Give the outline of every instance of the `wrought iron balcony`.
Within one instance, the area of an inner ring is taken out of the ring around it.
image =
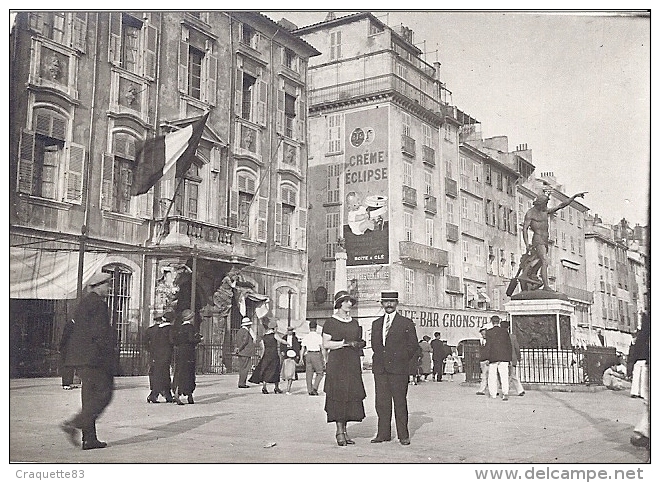
[[[457,181],[451,178],[447,177],[445,177],[445,189],[446,195],[455,198],[457,198],[458,194],[458,185]]]
[[[437,214],[437,200],[435,196],[430,195],[426,194],[425,196],[424,194],[424,208],[425,212],[433,214]]]
[[[458,242],[459,240],[459,230],[458,225],[453,224],[451,223],[447,223],[446,226],[446,232],[447,240],[451,242]]]
[[[402,192],[403,197],[402,200],[403,204],[412,207],[417,207],[417,193],[416,189],[403,185],[403,194]]]
[[[174,244],[188,246],[196,246],[210,248],[222,248],[223,251],[234,249],[236,237],[241,234],[240,230],[191,219],[181,216],[170,216],[163,222],[162,220],[157,222],[158,228],[162,229],[163,244]]]
[[[444,250],[410,241],[399,241],[399,259],[418,262],[434,265],[438,267],[444,267],[448,266],[448,253]]]
[[[401,148],[403,153],[409,156],[414,157],[416,152],[415,145],[415,141],[416,140],[405,134],[402,134],[401,139]]]
[[[435,150],[432,148],[428,146],[424,145],[422,145],[422,159],[423,163],[431,167],[434,167],[436,163],[435,162]]]

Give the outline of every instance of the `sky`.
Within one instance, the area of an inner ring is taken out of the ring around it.
[[[429,63],[441,62],[440,79],[452,93],[453,105],[480,121],[483,137],[507,136],[510,152],[524,142],[531,149],[536,173],[552,171],[568,196],[580,191],[588,191],[582,202],[607,223],[616,223],[624,217],[632,224],[647,225],[649,209],[651,116],[650,89],[651,85],[650,18],[627,15],[623,12],[535,11],[434,11],[372,11],[380,20],[392,27],[402,24],[414,30],[414,42],[425,54],[421,57]],[[276,21],[284,17],[300,27],[325,20],[326,11],[264,11],[266,15]],[[354,12],[335,11],[338,17]]]

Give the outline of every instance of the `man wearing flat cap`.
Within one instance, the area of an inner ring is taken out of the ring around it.
[[[421,351],[418,342],[415,326],[412,320],[397,313],[398,297],[398,292],[381,292],[381,304],[385,311],[384,315],[378,318],[372,323],[371,344],[373,351],[372,371],[374,376],[375,386],[375,406],[378,418],[378,431],[371,443],[379,443],[391,440],[392,404],[394,407],[394,413],[398,438],[402,445],[410,445],[410,438],[408,428],[408,416],[407,397],[409,364],[411,359],[419,357]]]
[[[249,370],[251,367],[251,362],[252,358],[255,354],[255,350],[256,346],[254,340],[254,336],[251,330],[252,322],[249,317],[243,317],[240,328],[237,332],[236,337],[236,344],[235,353],[238,357],[238,367],[239,371],[238,388],[250,388],[246,383]]]
[[[65,365],[78,368],[82,386],[81,396],[82,404],[81,411],[71,419],[62,423],[61,428],[74,446],[78,446],[79,431],[82,431],[82,449],[87,450],[106,447],[107,443],[97,440],[95,421],[108,405],[112,399],[115,362],[114,351],[115,341],[108,308],[105,298],[110,294],[112,274],[100,272],[93,275],[87,283],[87,292],[80,300],[74,312],[75,325],[71,334],[65,361]]]

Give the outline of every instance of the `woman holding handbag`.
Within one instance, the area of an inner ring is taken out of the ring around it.
[[[327,422],[336,422],[336,441],[339,446],[344,446],[356,443],[348,437],[346,427],[348,421],[362,421],[365,416],[363,400],[366,396],[361,374],[360,351],[366,346],[366,342],[362,339],[362,330],[356,319],[351,317],[350,311],[356,301],[347,291],[340,291],[335,295],[334,302],[335,314],[325,322],[322,334],[323,346],[328,352],[324,390],[326,394],[325,409],[327,416]]]

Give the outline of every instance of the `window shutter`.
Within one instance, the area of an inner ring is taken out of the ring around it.
[[[207,41],[208,44],[205,57],[206,67],[206,101],[211,105],[215,105],[217,96],[217,72],[218,58],[213,52],[213,46],[211,42]]]
[[[299,208],[298,211],[297,237],[297,244],[296,248],[300,250],[306,250],[306,236],[307,214],[307,210],[305,209]]]
[[[298,115],[297,113],[298,121],[297,120],[298,128],[298,141],[304,142],[306,138],[306,118],[307,110],[306,103],[302,92],[298,99]]]
[[[156,55],[158,31],[154,25],[146,23],[144,27],[144,35],[143,66],[143,76],[153,81],[156,77]]]
[[[38,12],[30,12],[28,18],[29,28],[34,31],[41,34],[43,33],[43,14]]]
[[[66,187],[64,201],[76,204],[82,204],[83,198],[83,176],[85,157],[85,150],[83,146],[71,142],[68,147],[66,177]]]
[[[71,29],[71,47],[83,53],[86,51],[87,29],[87,14],[83,12],[77,12],[72,14]]]
[[[243,72],[241,69],[237,69],[236,74],[235,97],[235,115],[238,117],[242,117],[242,96]]]
[[[116,65],[120,65],[121,61],[121,13],[111,11],[109,19],[110,24],[109,29],[109,45],[108,58],[109,62]]]
[[[32,194],[33,180],[34,153],[35,145],[35,134],[29,131],[23,131],[21,137],[19,152],[18,179],[17,185],[19,193]]]
[[[101,195],[101,209],[110,211],[112,208],[112,203],[114,164],[114,157],[112,154],[104,153],[103,158],[102,176]]]
[[[142,195],[135,197],[136,201],[137,209],[136,215],[143,218],[149,219],[153,218],[154,187],[151,187],[148,192]]]
[[[237,189],[232,188],[230,195],[230,209],[229,226],[233,228],[238,228],[238,220],[239,198],[239,194]]]
[[[188,29],[182,26],[181,39],[179,44],[178,63],[178,87],[180,92],[184,93],[188,93],[188,57],[189,53],[188,34]]]
[[[280,134],[284,134],[284,128],[285,124],[284,120],[285,108],[285,93],[284,89],[283,80],[280,80],[280,85],[277,91],[276,122],[276,132]]]
[[[258,199],[257,227],[257,240],[261,242],[265,242],[267,238],[267,218],[268,202],[268,198],[260,196]]]
[[[276,202],[275,217],[275,244],[281,245],[282,241],[282,205],[280,201]]]
[[[257,121],[260,125],[265,126],[266,122],[267,96],[268,86],[266,82],[260,79],[257,79]]]

